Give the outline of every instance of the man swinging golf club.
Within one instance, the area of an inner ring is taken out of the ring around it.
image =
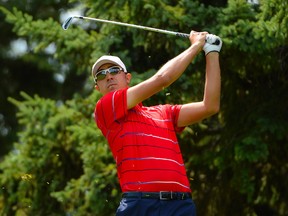
[[[125,65],[117,56],[101,56],[92,67],[92,73],[97,90],[104,95],[97,103],[95,109],[95,121],[107,140],[116,163],[119,182],[123,193],[121,201],[116,213],[116,216],[196,216],[196,210],[191,195],[191,190],[177,139],[176,132],[180,132],[187,126],[200,121],[218,112],[220,104],[220,75],[219,54],[222,44],[221,38],[211,34],[207,39],[208,33],[191,31],[189,37],[191,44],[187,49],[161,67],[154,76],[134,86],[129,87],[132,76],[127,70]],[[203,49],[206,56],[206,74],[203,100],[180,105],[157,105],[150,107],[143,106],[142,102],[171,84],[179,78],[195,57]],[[215,41],[215,37],[219,43],[215,44],[211,43],[210,39]]]

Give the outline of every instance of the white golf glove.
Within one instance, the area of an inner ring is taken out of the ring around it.
[[[212,34],[208,34],[206,37],[206,42],[204,46],[203,45],[203,49],[205,53],[205,55],[206,55],[211,52],[220,52],[222,45],[222,41],[220,37]]]

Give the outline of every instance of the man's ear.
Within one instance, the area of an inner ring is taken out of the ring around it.
[[[132,78],[132,74],[131,73],[127,73],[126,76],[127,84],[130,84],[130,82]]]
[[[95,89],[98,91],[100,91],[98,86],[99,85],[95,84]]]

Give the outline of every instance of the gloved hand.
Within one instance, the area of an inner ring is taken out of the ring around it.
[[[222,41],[220,37],[212,34],[208,34],[206,37],[206,42],[203,47],[203,49],[205,53],[205,55],[206,55],[211,52],[220,52],[222,45]]]

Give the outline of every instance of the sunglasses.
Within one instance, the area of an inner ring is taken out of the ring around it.
[[[122,71],[124,70],[119,66],[114,66],[107,69],[104,69],[99,71],[95,74],[94,79],[95,83],[100,80],[104,80],[106,77],[107,73],[108,73],[114,76],[118,74]]]

